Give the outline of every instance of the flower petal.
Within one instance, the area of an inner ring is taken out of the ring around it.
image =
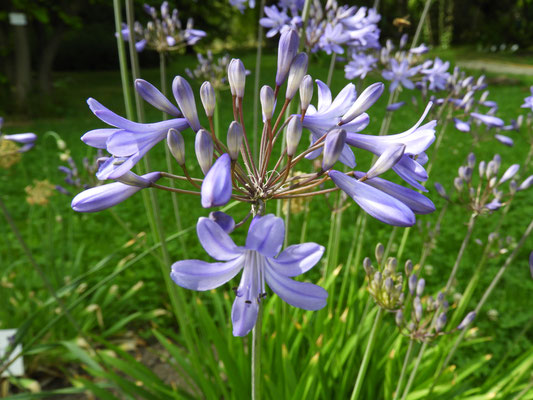
[[[235,245],[235,244],[228,234],[216,223],[208,218],[203,217],[199,219],[197,226],[197,231],[198,237],[203,247],[210,256],[219,261],[225,261],[232,260],[239,256],[243,252],[242,249]]]
[[[324,307],[327,303],[327,299],[328,295],[327,291],[320,286],[305,282],[298,282],[277,273],[273,269],[267,268],[265,270],[265,278],[270,288],[287,303],[293,306],[307,310],[318,310]]]
[[[255,216],[251,223],[246,241],[246,249],[251,250],[255,250],[267,257],[273,257],[277,255],[281,249],[284,239],[285,231],[283,219],[275,216],[274,214],[269,214],[265,216]]]
[[[251,331],[255,325],[257,318],[259,307],[258,301],[248,301],[242,296],[236,298],[233,304],[231,317],[233,325],[233,335],[240,337],[246,336]]]
[[[332,170],[329,175],[335,184],[346,193],[362,208],[371,216],[385,223],[396,226],[412,226],[416,222],[415,217],[410,208],[398,200],[387,194],[371,186],[356,180],[338,171]]]
[[[326,248],[315,243],[308,243],[298,244],[287,247],[277,258],[267,258],[266,260],[270,267],[280,274],[289,277],[297,276],[311,269],[321,258]]]
[[[232,260],[227,262],[210,263],[198,260],[185,260],[174,263],[170,275],[173,281],[180,286],[188,289],[200,291],[210,290],[219,287],[230,280],[237,275],[242,268],[244,263],[244,254]]]
[[[332,102],[332,96],[331,92],[329,88],[326,84],[321,81],[317,79],[316,81],[318,90],[318,112],[322,112],[329,108]]]

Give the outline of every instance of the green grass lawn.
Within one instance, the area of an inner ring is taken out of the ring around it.
[[[51,197],[48,206],[31,206],[25,202],[25,188],[35,180],[47,180],[54,184],[62,184],[63,175],[57,167],[67,163],[60,161],[56,141],[49,131],[57,132],[80,167],[82,157],[91,157],[96,153],[78,139],[86,131],[105,126],[87,109],[86,98],[93,97],[114,111],[124,116],[124,106],[118,72],[87,71],[82,73],[56,73],[56,90],[52,97],[34,105],[29,117],[4,115],[5,123],[2,133],[35,132],[39,137],[36,147],[24,156],[22,161],[8,170],[0,170],[0,193],[35,258],[56,290],[95,267],[104,258],[111,255],[109,260],[84,280],[89,288],[100,283],[131,257],[138,255],[153,242],[140,194],[113,208],[115,215],[108,211],[92,214],[78,214],[70,209],[71,198],[59,193]],[[169,313],[154,314],[154,310],[170,308],[160,270],[152,256],[147,255],[80,302],[71,312],[86,332],[112,337],[130,330],[147,337],[152,326],[172,327],[175,323]],[[505,352],[511,340],[533,316],[533,283],[527,265],[527,258],[533,246],[530,238],[492,296],[476,323],[480,336],[490,337],[490,341],[482,342],[459,355],[458,362],[474,355],[491,353],[497,357]],[[42,306],[50,297],[41,279],[28,260],[7,224],[2,222],[0,226],[0,262],[2,274],[0,285],[0,328],[13,328],[22,325],[31,313],[41,310],[29,327],[26,344],[57,314],[57,305],[49,307]],[[487,139],[474,148],[471,137],[449,125],[427,186],[430,190],[428,195],[436,204],[437,212],[432,215],[420,216],[407,244],[405,257],[419,260],[425,226],[434,223],[444,202],[432,187],[437,181],[450,191],[458,167],[464,163],[468,152],[475,151],[478,160],[490,160],[495,153],[502,155],[502,170],[514,163],[523,163],[529,149],[526,130],[508,133],[516,144],[509,149],[487,135]],[[427,263],[433,267],[427,279],[429,290],[435,292],[445,284],[465,232],[469,213],[457,206],[451,206],[444,219],[441,234]],[[490,75],[490,99],[499,102],[498,115],[507,122],[526,111],[520,107],[533,82],[533,78],[521,77],[501,85],[496,76]],[[512,208],[502,225],[501,233],[517,241],[533,215],[533,194],[529,191],[517,194]],[[330,204],[322,198],[315,198],[310,205],[307,240],[326,245],[331,215]],[[418,106],[411,105],[412,92],[404,92],[399,96],[409,104],[395,113],[389,133],[397,133],[407,130],[417,121],[425,106],[416,92]],[[175,239],[168,244],[172,259],[193,258],[207,259],[193,231],[181,240]],[[344,263],[353,240],[354,226],[359,209],[354,202],[343,216],[340,262]],[[375,243],[388,241],[391,227],[370,219],[362,256],[372,256]],[[199,204],[198,198],[179,196],[183,228],[194,226],[198,218],[206,214]],[[63,317],[32,345],[50,343],[73,338],[76,332]],[[483,248],[471,241],[460,269],[458,291],[463,290]],[[497,214],[479,217],[472,239],[485,241],[499,220]],[[170,194],[158,193],[167,236],[176,232]],[[369,113],[372,122],[364,132],[378,134],[388,96],[386,92]],[[267,51],[262,64],[261,84],[272,84],[276,66],[276,57]],[[326,81],[329,59],[313,57],[308,70],[314,78]],[[231,120],[231,100],[229,92],[223,92],[221,107],[221,135],[225,138],[226,128]],[[183,133],[187,144],[187,158],[192,176],[200,176],[194,153],[193,135],[190,130]],[[173,75],[184,74],[184,68],[194,66],[195,60],[191,55],[173,59],[168,71]],[[252,118],[253,74],[247,78],[245,112],[245,123],[251,131]],[[488,284],[505,259],[505,254],[490,259],[481,287]],[[165,169],[163,142],[149,154],[154,170]],[[304,215],[292,215],[290,243],[298,243]],[[332,88],[334,96],[347,83],[340,65],[334,73]],[[514,344],[512,351],[516,355],[533,344],[531,334]],[[370,157],[362,151],[356,151],[357,166],[363,170],[369,169]],[[84,291],[77,286],[62,294],[67,301],[81,297]],[[158,70],[144,70],[141,76],[158,86]],[[253,71],[255,53],[240,54],[247,68]],[[146,106],[148,121],[157,121],[161,113]],[[248,211],[240,204],[235,210],[235,217],[244,217]],[[29,364],[30,369],[49,359],[40,352],[39,361]],[[532,166],[522,166],[522,179],[532,173]],[[140,232],[147,232],[133,244],[127,242]],[[69,359],[51,348],[47,350],[64,361]],[[380,79],[379,75],[365,79],[364,86]],[[235,242],[243,242],[243,232],[235,232]],[[321,274],[318,268],[307,278],[312,281]],[[462,55],[445,52],[442,56],[457,59]],[[130,289],[141,281],[145,284],[132,294]],[[102,320],[94,310],[93,304],[98,304]],[[397,248],[401,235],[399,231],[393,249]],[[275,205],[270,204],[266,212],[275,212]],[[486,310],[498,311],[489,318]],[[196,94],[199,86],[197,82],[192,85]],[[438,125],[437,135],[444,134]],[[394,179],[393,172],[385,177]],[[131,321],[122,319],[134,315]]]

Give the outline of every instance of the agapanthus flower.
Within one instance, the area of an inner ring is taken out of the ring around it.
[[[349,37],[346,32],[345,33],[342,24],[331,25],[333,24],[327,24],[323,34],[322,34],[318,43],[316,47],[326,52],[328,55],[332,53],[342,54],[344,51],[342,45],[348,41]]]
[[[350,80],[352,79],[359,78],[364,79],[368,73],[372,71],[376,67],[377,59],[371,55],[362,53],[353,53],[351,61],[345,66],[345,78]]]
[[[521,105],[521,108],[527,108],[533,111],[533,86],[530,87],[531,96],[526,97],[524,100],[524,104]]]
[[[410,79],[418,73],[420,69],[420,66],[410,67],[408,59],[404,59],[400,62],[393,58],[390,61],[390,70],[384,70],[382,73],[383,78],[392,82],[389,87],[389,91],[393,92],[400,84],[407,89],[412,89],[415,87],[413,82]]]
[[[235,292],[236,296],[232,310],[233,334],[237,336],[246,336],[255,325],[261,301],[267,296],[265,282],[279,296],[290,305],[307,310],[318,310],[326,306],[327,292],[319,286],[309,283],[296,281],[290,278],[300,275],[315,266],[324,253],[324,247],[314,243],[306,243],[290,246],[280,253],[283,244],[285,231],[282,219],[271,214],[263,216],[255,216],[250,225],[245,246],[237,246],[220,225],[208,218],[200,218],[197,225],[198,238],[206,252],[219,262],[211,263],[198,260],[185,260],[176,262],[172,266],[171,277],[176,284],[188,289],[203,291],[215,289],[233,278],[243,269],[241,281]]]
[[[446,84],[450,77],[450,73],[447,71],[449,67],[449,61],[444,62],[439,58],[437,57],[432,64],[431,68],[427,67],[422,69],[421,72],[429,82],[429,89],[435,91],[442,90],[446,88]]]
[[[144,28],[138,21],[134,23],[133,31],[136,50],[140,52],[147,48],[155,50],[161,53],[176,51],[195,44],[207,34],[204,31],[193,28],[193,20],[189,18],[184,28],[178,17],[178,9],[170,11],[168,1],[164,1],[161,5],[160,10],[160,17],[155,8],[145,4],[144,8],[146,12],[152,19]],[[131,40],[128,25],[122,23],[121,37],[126,41]]]
[[[255,0],[229,0],[230,5],[237,8],[242,14],[247,7],[251,8],[255,8]]]
[[[391,145],[402,144],[406,146],[404,154],[396,165],[392,168],[401,178],[412,186],[423,191],[428,191],[418,182],[427,180],[428,177],[423,165],[427,159],[424,152],[432,144],[435,139],[435,128],[437,121],[433,120],[421,126],[433,103],[429,103],[419,121],[410,129],[400,134],[381,136],[376,136],[363,134],[352,132],[348,132],[346,143],[352,146],[367,150],[379,156]]]
[[[259,23],[264,27],[269,29],[266,34],[268,38],[272,37],[279,33],[283,33],[282,32],[287,29],[296,28],[301,24],[301,17],[290,17],[284,10],[280,10],[274,5],[270,6],[265,6],[264,11],[266,16],[260,19]]]
[[[99,179],[116,179],[131,169],[150,149],[167,136],[168,130],[172,128],[181,131],[189,126],[185,118],[177,118],[150,124],[143,124],[130,121],[116,114],[91,97],[87,102],[91,110],[102,121],[114,127],[92,130],[86,133],[81,139],[90,146],[101,149],[105,149],[114,156],[108,159],[101,167],[97,175]],[[167,104],[168,100],[163,96],[160,100],[160,109],[168,110]],[[174,115],[182,115],[175,106]]]
[[[148,188],[154,182],[161,178],[161,172],[153,172],[140,176],[129,172],[121,177],[126,183],[116,182],[94,187],[86,190],[77,195],[72,201],[71,207],[78,212],[85,212],[87,213],[100,211],[114,206],[125,200],[144,188]]]

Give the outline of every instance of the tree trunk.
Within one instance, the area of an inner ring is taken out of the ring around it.
[[[27,30],[27,25],[19,25],[17,26],[13,26],[14,33],[15,55],[15,93],[17,109],[20,111],[25,107],[30,87],[31,87],[31,61]]]
[[[50,94],[53,88],[52,72],[54,60],[65,32],[64,26],[55,29],[44,45],[42,50],[38,67],[38,80],[39,88],[42,94],[46,95]]]

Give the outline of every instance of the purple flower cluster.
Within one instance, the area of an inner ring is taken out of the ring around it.
[[[155,8],[144,3],[144,9],[151,19],[144,28],[140,22],[135,22],[133,29],[134,40],[137,51],[140,52],[147,48],[155,50],[160,53],[180,50],[187,46],[191,46],[207,35],[204,31],[193,28],[193,21],[190,17],[184,27],[178,17],[178,9],[170,11],[168,1],[164,1],[161,5],[160,10],[160,16]],[[128,24],[123,24],[121,32],[122,38],[126,41],[131,40]]]
[[[324,8],[319,2],[311,2],[309,12],[304,43],[306,48],[312,52],[323,51],[329,54],[335,53],[340,54],[344,53],[346,47],[351,51],[361,51],[371,48],[379,48],[379,29],[377,25],[381,17],[375,10],[361,7],[338,6],[337,2],[328,2]],[[289,29],[301,28],[302,23],[301,15],[304,5],[304,1],[294,1],[280,0],[278,5],[266,6],[264,10],[266,16],[260,20],[260,24],[268,29],[266,36],[270,38]]]

